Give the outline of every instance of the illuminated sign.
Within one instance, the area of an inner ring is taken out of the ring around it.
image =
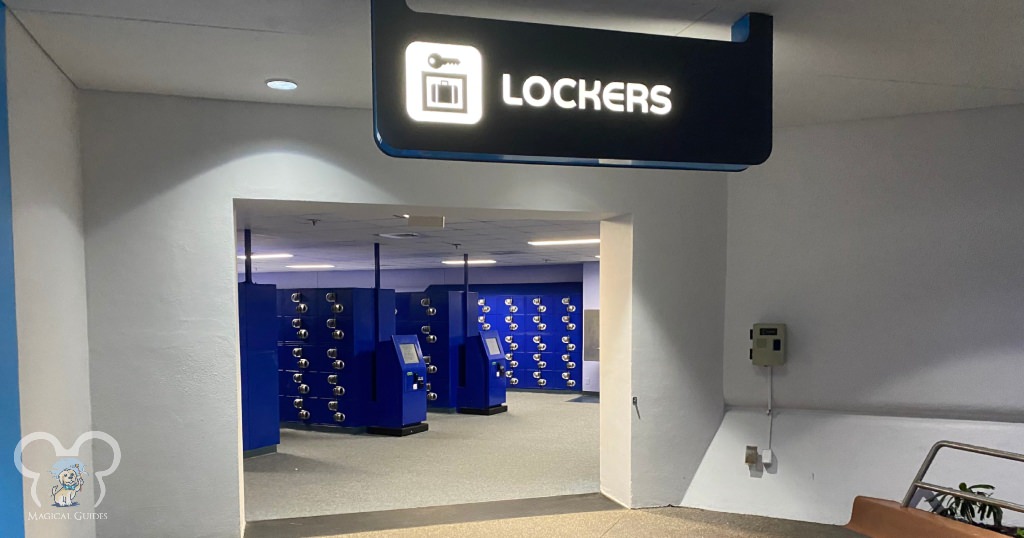
[[[414,42],[407,47],[405,55],[406,77],[406,105],[409,116],[415,121],[473,125],[479,122],[483,114],[483,61],[480,51],[473,47],[438,43]]]
[[[614,112],[667,114],[672,111],[671,88],[664,85],[657,85],[651,88],[641,83],[610,82],[603,85],[601,81],[592,81],[562,78],[552,84],[544,77],[535,75],[526,79],[522,86],[518,97],[514,96],[512,75],[504,74],[502,78],[503,100],[506,105],[544,107],[554,102],[559,108],[587,110],[599,111],[603,109]]]
[[[412,11],[403,0],[372,0],[375,141],[383,152],[398,157],[575,165],[653,167],[737,171],[764,162],[771,153],[772,115],[772,20],[768,15],[750,14],[735,24],[731,42],[692,39],[430,14]]]

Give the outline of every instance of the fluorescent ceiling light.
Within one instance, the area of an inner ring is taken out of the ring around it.
[[[468,263],[470,265],[486,265],[497,264],[496,260],[474,260],[470,259]],[[446,260],[441,262],[446,265],[464,265],[464,260]]]
[[[593,239],[581,239],[559,240],[533,241],[527,242],[532,246],[558,246],[577,245],[600,244],[600,238],[595,238]]]
[[[333,265],[289,265],[285,268],[294,269],[332,269],[336,267]]]
[[[252,257],[253,260],[280,259],[292,258],[294,256],[292,254],[282,253],[277,254],[254,254]],[[241,255],[236,258],[240,260],[245,260],[247,256]]]
[[[596,255],[595,258],[600,259],[601,257],[600,255]]]
[[[291,91],[297,89],[298,85],[293,81],[288,80],[284,79],[273,79],[266,81],[266,85],[270,88],[275,90],[286,91]]]

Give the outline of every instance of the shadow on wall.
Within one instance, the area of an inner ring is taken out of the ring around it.
[[[82,92],[82,123],[133,132],[148,132],[150,137],[128,138],[128,144],[113,143],[113,137],[82,138],[87,187],[91,196],[112,196],[130,207],[140,208],[161,191],[188,188],[190,181],[181,180],[228,171],[247,198],[277,198],[283,183],[294,193],[309,187],[309,200],[323,199],[322,186],[325,179],[345,187],[345,195],[336,202],[402,203],[412,198],[423,201],[418,205],[446,206],[447,192],[462,192],[460,207],[495,207],[495,203],[520,197],[519,179],[536,178],[538,168],[565,180],[546,183],[542,192],[537,192],[536,205],[508,208],[567,210],[566,205],[578,206],[581,211],[612,211],[599,201],[601,191],[622,178],[620,170],[561,167],[415,161],[385,157],[373,143],[371,112],[356,110],[262,104],[126,94],[117,94],[116,117],[100,115],[113,107],[91,105],[109,97],[107,93]],[[117,162],[125,178],[144,178],[145,188],[130,184],[108,185],[102,193],[88,178],[106,162]],[[648,188],[671,187],[664,172],[651,170],[630,171],[632,182],[643,182]],[[153,124],[167,119],[169,112],[185,104],[200,113],[175,116],[174,123],[155,130]],[[438,189],[419,179],[421,175],[444,178],[445,189]],[[112,216],[91,215],[90,224],[101,226]],[[622,199],[621,209],[630,207],[635,200]],[[325,122],[323,116],[337,116],[336,123]],[[353,119],[357,117],[361,128],[353,129]],[[465,201],[466,196],[478,196],[476,201]]]
[[[787,130],[777,134],[775,154],[769,164],[729,178],[729,253],[725,348],[726,394],[729,405],[754,406],[767,400],[767,376],[751,370],[746,359],[750,323],[773,321],[786,322],[793,330],[788,366],[776,372],[777,405],[796,408],[1017,421],[1024,407],[1024,393],[1014,376],[1024,355],[1024,270],[1024,249],[1019,248],[1024,221],[1024,193],[1019,172],[1024,163],[1018,142],[1024,107],[1002,108]]]

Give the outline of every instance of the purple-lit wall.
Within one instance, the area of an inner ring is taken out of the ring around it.
[[[567,265],[470,268],[470,284],[511,284],[569,282],[583,282],[583,264]],[[253,280],[261,284],[274,284],[281,288],[358,287],[368,288],[374,285],[374,271],[325,271],[314,272],[254,273]],[[424,291],[429,285],[459,284],[463,283],[463,267],[453,268],[407,270],[383,270],[381,276],[382,287],[400,292]]]

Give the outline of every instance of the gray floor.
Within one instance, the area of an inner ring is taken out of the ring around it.
[[[858,538],[859,534],[836,526],[672,507],[629,511],[599,494],[587,494],[540,499],[478,503],[452,506],[257,522],[249,522],[245,532],[245,538],[300,538],[346,536],[375,537],[453,537],[508,537],[627,538],[677,536],[716,538]]]
[[[508,397],[509,413],[488,417],[431,413],[428,419],[431,431],[404,438],[282,430],[282,442],[277,453],[250,459],[245,461],[245,487],[246,519],[252,521],[378,511],[599,492],[598,405],[596,399],[563,394],[511,392]]]
[[[430,526],[343,535],[364,538],[461,538],[494,537],[597,538],[659,538],[673,536],[699,538],[864,538],[858,534],[840,527],[784,520],[709,512],[691,509],[670,507],[644,510],[621,510],[579,513]]]
[[[623,507],[598,493],[532,499],[496,501],[436,507],[420,508],[288,519],[282,519],[248,522],[245,531],[245,538],[303,538],[339,535],[366,532],[396,531],[402,529],[446,526],[470,523],[567,514],[580,514],[607,511],[622,511]]]

